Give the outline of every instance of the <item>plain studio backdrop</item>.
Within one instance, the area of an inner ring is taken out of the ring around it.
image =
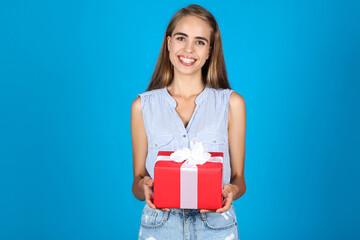
[[[147,87],[156,62],[166,27],[172,15],[179,9],[192,3],[200,4],[213,13],[220,26],[227,69],[232,88],[245,98],[247,111],[245,174],[247,190],[244,196],[235,202],[241,239],[330,239],[360,239],[359,225],[360,113],[360,2],[347,0],[239,1],[95,1],[37,1],[1,0],[0,6],[0,239],[45,239],[58,240],[81,239],[92,240],[137,239],[143,203],[134,198],[131,191],[132,177],[132,160],[130,126],[130,110],[132,101]]]

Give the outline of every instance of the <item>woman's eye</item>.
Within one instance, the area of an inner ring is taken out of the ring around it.
[[[200,45],[204,45],[206,44],[202,41],[198,41],[198,44]]]
[[[184,40],[184,37],[178,37],[177,40],[182,41]]]

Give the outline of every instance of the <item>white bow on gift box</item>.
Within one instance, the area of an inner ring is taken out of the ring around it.
[[[207,152],[205,148],[202,143],[202,142],[197,141],[199,140],[195,138],[190,141],[190,149],[188,148],[179,149],[170,155],[171,160],[175,161],[176,162],[182,162],[185,160],[184,164],[189,165],[203,164],[209,160],[211,156],[211,154]]]

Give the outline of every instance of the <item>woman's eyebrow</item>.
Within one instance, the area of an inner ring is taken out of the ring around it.
[[[184,33],[180,32],[178,32],[173,35],[173,36],[177,35],[181,35],[187,37],[188,37],[188,35]],[[207,42],[208,44],[208,40],[204,37],[198,36],[194,38],[197,39],[201,39]]]

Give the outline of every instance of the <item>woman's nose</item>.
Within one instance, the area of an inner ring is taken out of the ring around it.
[[[192,52],[193,50],[193,45],[192,41],[187,41],[186,43],[185,50],[188,52]]]

